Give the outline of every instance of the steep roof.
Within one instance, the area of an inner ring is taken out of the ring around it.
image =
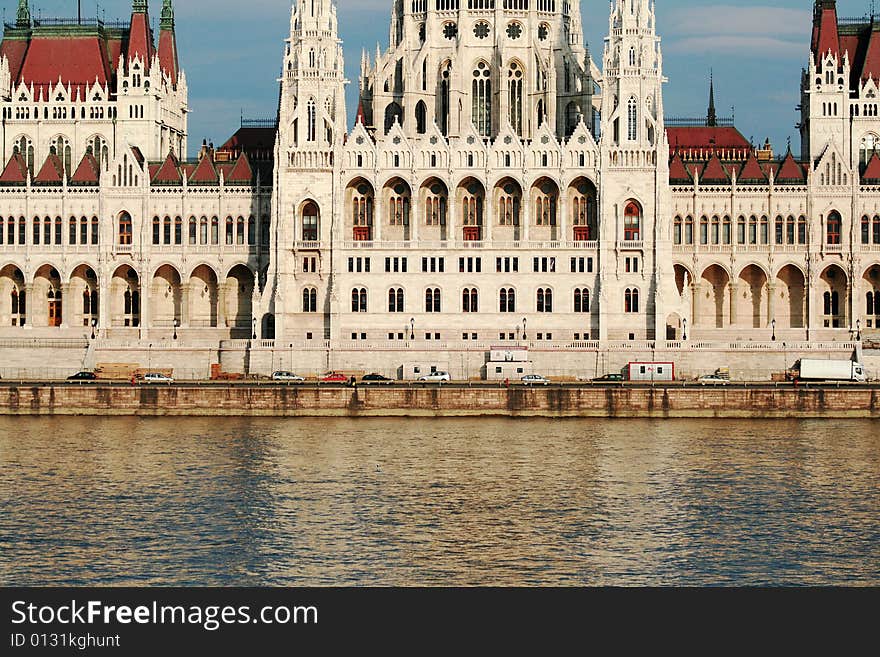
[[[728,175],[717,156],[713,154],[712,156],[706,164],[700,177],[701,182],[714,183],[726,183],[730,181]]]
[[[277,127],[242,127],[221,146],[217,149],[218,153],[228,153],[231,159],[242,153],[247,153],[251,160],[268,160],[274,158],[274,150]]]
[[[199,161],[197,166],[192,171],[187,181],[191,184],[219,184],[219,176],[211,157],[206,155]]]
[[[876,152],[875,152],[870,159],[864,172],[861,176],[861,180],[864,182],[876,182],[880,181],[880,158]]]
[[[679,153],[677,151],[670,162],[669,169],[669,176],[670,182],[691,182],[691,178],[687,170]]]
[[[242,153],[229,172],[225,174],[225,182],[231,184],[250,184],[253,180],[253,171],[251,167],[246,153]]]
[[[147,12],[145,11],[134,11],[131,18],[131,22],[127,55],[129,61],[138,55],[145,64],[145,68],[149,68],[154,52],[152,33]]]
[[[790,150],[777,173],[775,178],[775,182],[780,183],[802,183],[806,181],[806,175],[802,165],[796,162]]]
[[[182,184],[182,178],[178,161],[172,153],[169,153],[165,160],[152,177],[151,183],[155,184]]]
[[[0,176],[0,183],[15,184],[22,183],[26,183],[28,172],[27,165],[22,155],[18,153],[14,153],[7,164]]]
[[[110,77],[110,66],[101,40],[95,35],[81,36],[77,35],[63,36],[48,36],[36,36],[31,41],[19,75],[19,80],[26,84],[43,85],[54,84],[60,81],[65,84],[80,85],[98,83],[105,86]]]
[[[13,38],[4,36],[4,38],[0,44],[0,57],[5,56],[8,60],[11,78],[14,82],[18,81],[22,66],[28,49],[29,41],[21,38]]]
[[[737,181],[746,183],[750,182],[767,183],[767,178],[758,161],[754,153],[751,153],[749,157],[742,167],[738,174]]]
[[[669,146],[673,149],[683,153],[694,153],[701,152],[706,153],[724,151],[744,151],[753,149],[751,143],[741,134],[737,128],[730,126],[682,126],[682,127],[666,127]]]
[[[87,152],[83,157],[80,163],[70,179],[70,183],[75,184],[97,184],[99,181],[99,166],[97,160],[91,153]]]
[[[835,0],[820,0],[816,4],[814,19],[814,33],[812,49],[817,58],[817,62],[829,52],[836,56],[840,55],[840,41],[838,33],[838,22]]]
[[[64,174],[64,167],[58,155],[50,153],[47,157],[45,162],[40,170],[34,178],[35,183],[57,184],[63,182]]]

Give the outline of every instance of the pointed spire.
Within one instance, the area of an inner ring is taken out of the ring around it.
[[[27,0],[19,0],[17,14],[16,26],[20,28],[30,27],[31,23],[31,17],[28,5]]]
[[[717,116],[715,104],[713,71],[710,68],[710,79],[709,102],[707,117],[707,127],[717,127]]]
[[[146,13],[148,10],[148,4],[147,0],[133,0],[132,9],[133,13]]]

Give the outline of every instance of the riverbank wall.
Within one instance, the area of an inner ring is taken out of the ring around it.
[[[481,386],[465,387],[335,387],[247,385],[159,386],[103,385],[8,385],[0,387],[0,416],[146,416],[355,417],[441,417],[474,416],[632,418],[880,418],[880,387],[746,386],[690,387],[669,386],[639,387],[542,387],[538,388]]]

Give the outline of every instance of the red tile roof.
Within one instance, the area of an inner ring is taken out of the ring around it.
[[[28,171],[26,163],[22,155],[15,152],[12,156],[0,176],[0,183],[26,183],[27,179]]]
[[[188,181],[191,184],[219,184],[219,176],[217,171],[210,156],[204,156],[199,162],[190,175]]]
[[[786,157],[778,171],[775,178],[775,182],[780,183],[791,183],[806,182],[806,177],[805,172],[801,164],[797,163],[789,150]]]
[[[9,61],[11,79],[16,83],[19,79],[22,65],[25,58],[29,43],[27,40],[20,39],[4,38],[0,44],[0,57],[5,56]]]
[[[739,172],[737,178],[738,181],[743,182],[758,182],[762,183],[767,182],[767,178],[758,161],[754,153],[752,153]]]
[[[70,180],[71,184],[97,184],[99,181],[99,166],[97,161],[91,153],[86,153],[83,157],[76,170]]]
[[[159,34],[158,55],[161,68],[171,79],[172,83],[176,85],[179,69],[178,58],[178,54],[174,30],[162,29]]]
[[[50,153],[42,167],[34,178],[34,183],[42,183],[55,184],[63,182],[64,174],[64,167],[59,157],[55,154]]]
[[[680,155],[676,152],[671,161],[669,167],[669,175],[670,181],[685,182],[685,181],[690,182],[691,178],[684,164]]]
[[[96,36],[73,36],[59,37],[41,36],[32,39],[18,79],[26,84],[44,85],[57,83],[59,79],[65,84],[70,83],[80,85],[98,83],[105,85],[110,77],[110,69],[101,40]]]
[[[151,182],[155,184],[182,184],[182,178],[178,161],[173,154],[169,153],[164,162],[158,169],[152,177]]]
[[[149,19],[146,12],[137,12],[132,14],[127,55],[128,62],[138,55],[145,64],[145,68],[148,69],[154,53],[152,34],[149,24]]]
[[[823,57],[830,50],[833,55],[839,55],[840,50],[840,42],[838,34],[838,22],[835,2],[824,2],[820,3],[818,21],[818,31],[815,32],[816,36],[816,41],[813,45],[813,49],[817,56],[817,62],[819,57]]]
[[[752,150],[752,144],[734,127],[720,127],[695,126],[691,127],[666,127],[669,146],[674,150],[684,154],[689,154],[697,157],[708,156],[712,153],[719,153],[723,157],[728,156],[745,157],[745,153]]]
[[[870,159],[864,172],[861,176],[861,181],[869,181],[873,182],[880,181],[880,158],[876,152],[875,152]]]
[[[700,177],[700,182],[715,183],[725,183],[729,182],[729,176],[716,155],[713,155],[706,164]]]
[[[230,171],[225,176],[225,182],[232,184],[250,184],[253,180],[253,172],[246,153],[243,153],[238,159]]]

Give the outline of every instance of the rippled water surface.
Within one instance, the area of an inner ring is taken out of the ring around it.
[[[880,584],[880,428],[873,421],[642,421],[465,419],[461,420],[231,419],[54,419],[0,418],[0,585],[403,585]]]

